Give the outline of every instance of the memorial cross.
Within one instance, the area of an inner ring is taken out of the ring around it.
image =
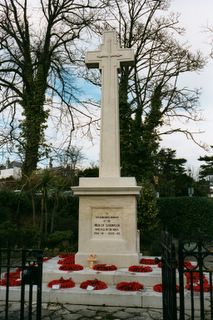
[[[119,123],[119,113],[118,90],[118,71],[120,67],[120,63],[127,65],[134,63],[134,53],[132,49],[120,48],[117,41],[115,31],[105,31],[103,37],[103,43],[100,47],[100,50],[87,52],[85,59],[85,62],[88,68],[99,68],[101,71],[102,95],[101,110],[101,125],[100,148],[100,158],[99,177],[120,177],[120,146]]]

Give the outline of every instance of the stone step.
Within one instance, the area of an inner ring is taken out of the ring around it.
[[[65,303],[85,305],[104,306],[118,306],[150,308],[162,308],[162,293],[154,292],[153,287],[154,285],[162,282],[161,277],[161,269],[155,265],[152,266],[153,271],[148,273],[135,273],[129,272],[127,268],[123,268],[113,271],[98,272],[88,268],[84,268],[84,270],[71,272],[63,271],[59,270],[60,265],[57,263],[60,257],[56,257],[49,260],[43,264],[43,276],[42,301],[45,303]],[[130,292],[121,291],[116,289],[116,284],[122,281],[136,281],[143,284],[144,288],[142,291]],[[106,282],[109,288],[102,290],[86,290],[80,288],[80,283],[86,280],[92,280],[97,279]],[[56,289],[48,288],[48,282],[52,280],[62,278],[67,279],[71,278],[76,284],[74,288],[60,289]],[[21,287],[9,287],[9,301],[20,301]],[[185,289],[185,305],[186,309],[190,309],[190,292]],[[195,301],[194,301],[196,310],[199,310],[200,306],[200,297],[199,293],[194,293]],[[6,288],[0,285],[0,301],[4,301],[6,296]],[[205,304],[209,304],[209,294],[204,292]],[[26,301],[29,295],[29,286],[26,284],[25,291]],[[34,286],[33,295],[33,300],[36,301],[36,286]]]
[[[71,272],[59,270],[60,265],[57,263],[60,258],[56,257],[44,263],[43,268],[43,281],[48,282],[54,279],[59,279],[61,276],[65,279],[71,278],[76,284],[80,284],[82,281],[98,279],[107,283],[107,285],[115,285],[122,281],[136,281],[141,283],[145,286],[151,287],[156,284],[162,282],[161,275],[161,270],[157,265],[152,266],[153,271],[151,272],[137,273],[129,272],[127,268],[121,268],[115,271],[98,271],[86,268],[80,271],[75,271]]]
[[[42,294],[42,303],[54,303],[65,304],[65,303],[81,305],[108,306],[123,306],[127,307],[154,308],[162,308],[162,293],[158,293],[153,291],[151,287],[145,287],[142,291],[132,292],[127,292],[118,290],[114,287],[110,286],[106,289],[102,290],[89,290],[81,289],[78,284],[74,288],[62,289],[52,289],[47,287],[47,283],[43,283]],[[11,302],[20,301],[21,291],[21,287],[10,287],[9,294],[9,301]],[[187,291],[185,291],[185,309],[190,311],[191,305],[190,293]],[[194,301],[195,309],[198,310],[200,309],[200,296],[197,292],[194,296]],[[0,287],[0,301],[5,301],[6,289],[5,287]],[[204,292],[205,305],[208,306],[209,302],[209,294]],[[29,286],[26,286],[25,291],[26,302],[29,295]],[[36,287],[34,287],[33,294],[33,301],[36,302]]]

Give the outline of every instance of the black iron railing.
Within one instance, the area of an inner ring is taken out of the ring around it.
[[[42,286],[42,274],[43,258],[43,254],[42,250],[32,249],[13,249],[8,248],[4,249],[0,249],[0,261],[1,289],[1,299],[5,301],[5,320],[10,319],[10,310],[11,300],[10,298],[12,293],[16,295],[16,298],[12,297],[12,300],[16,300],[20,301],[20,309],[19,316],[17,313],[17,319],[24,320],[22,319],[27,319],[31,320],[33,316],[33,308],[32,308],[34,301],[36,306],[34,319],[41,320]],[[18,286],[16,291],[10,289],[13,286]],[[27,293],[26,286],[28,290],[28,297]]]
[[[212,278],[213,270],[213,241],[206,241],[202,240],[196,241],[185,241],[174,239],[167,231],[162,233],[162,272],[163,294],[163,312],[164,320],[192,320],[198,319],[198,313],[200,320],[213,320],[213,282]]]

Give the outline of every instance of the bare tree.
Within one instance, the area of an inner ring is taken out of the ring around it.
[[[1,145],[11,144],[13,149],[18,145],[19,153],[23,155],[23,171],[27,176],[35,169],[45,147],[45,138],[44,133],[49,115],[47,100],[57,99],[62,107],[67,107],[66,115],[70,117],[70,126],[69,131],[73,131],[75,126],[73,117],[74,103],[76,99],[72,78],[73,72],[71,67],[77,59],[77,42],[80,38],[83,31],[91,27],[93,22],[97,22],[99,11],[106,5],[98,0],[38,0],[37,15],[37,19],[33,20],[33,13],[30,9],[30,1],[24,0],[0,0],[0,80],[1,94],[0,111],[8,126],[4,127],[2,120],[0,126],[5,130],[0,133]],[[74,111],[83,113],[82,109]],[[16,121],[19,115],[20,120]]]
[[[100,34],[104,28],[113,28],[117,31],[121,46],[135,49],[135,65],[130,67],[121,66],[120,81],[120,116],[121,150],[122,167],[125,174],[135,174],[139,180],[148,173],[154,174],[153,167],[149,167],[153,163],[152,158],[156,153],[161,135],[176,132],[182,132],[196,142],[191,130],[171,126],[172,120],[176,119],[198,121],[199,90],[192,88],[181,87],[180,82],[182,73],[198,71],[203,68],[205,61],[200,52],[192,53],[187,43],[181,43],[176,39],[180,39],[185,31],[178,24],[178,14],[165,15],[164,10],[169,8],[169,0],[158,1],[152,0],[114,0],[114,5],[109,7],[107,19],[104,26],[100,26]],[[165,124],[169,125],[169,129],[165,130]]]

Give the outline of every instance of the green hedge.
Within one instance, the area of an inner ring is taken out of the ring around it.
[[[42,233],[40,225],[41,217],[41,196],[39,195],[35,196],[35,223],[33,226],[33,216],[32,201],[30,193],[26,192],[17,193],[9,191],[0,191],[0,247],[4,247],[9,243],[13,246],[24,247],[41,246],[43,247],[56,245],[59,246],[68,241],[72,247],[76,247],[78,238],[78,198],[69,195],[63,194],[59,197],[56,204],[56,200],[53,196],[49,196],[46,202],[48,219],[48,226],[47,224],[48,234],[44,237],[43,231]],[[53,214],[54,216],[54,225],[53,230],[51,227]]]
[[[187,239],[196,239],[205,237],[213,239],[213,199],[204,197],[175,197],[173,198],[159,198],[157,202],[157,206],[159,211],[158,217],[160,221],[161,228],[166,228],[176,237],[181,237]]]

